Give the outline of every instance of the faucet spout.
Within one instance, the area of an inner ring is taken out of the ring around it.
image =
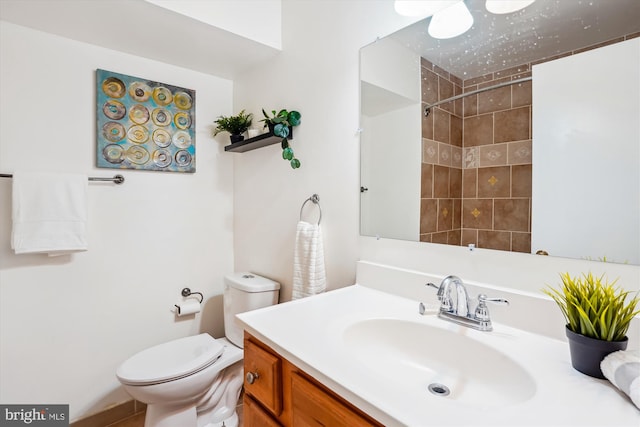
[[[458,276],[450,275],[443,280],[440,287],[443,295],[442,305],[442,309],[461,316],[467,316],[469,313],[469,307],[468,294],[463,282]],[[452,299],[452,287],[455,287],[456,300],[454,306]]]

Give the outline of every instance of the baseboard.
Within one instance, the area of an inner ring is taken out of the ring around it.
[[[146,404],[133,400],[115,405],[100,412],[74,422],[70,424],[70,427],[104,427],[125,419],[146,410]]]

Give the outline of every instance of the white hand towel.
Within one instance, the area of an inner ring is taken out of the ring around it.
[[[88,206],[87,199],[88,176],[79,174],[23,173],[13,173],[12,202],[12,217],[13,223],[11,241],[11,246],[16,254],[47,253],[52,256],[87,250],[87,233],[86,226]]]
[[[630,397],[631,401],[640,409],[640,351],[624,351],[620,350],[609,354],[605,357],[601,363],[601,369],[604,376],[615,386]]]
[[[305,297],[324,292],[326,287],[326,278],[321,228],[319,224],[311,224],[300,220],[297,225],[294,259],[293,288],[292,299],[296,299]]]

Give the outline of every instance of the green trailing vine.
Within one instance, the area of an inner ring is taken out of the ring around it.
[[[288,161],[293,169],[298,169],[301,165],[300,161],[296,158],[294,152],[289,143],[290,128],[300,125],[301,119],[301,114],[297,111],[287,111],[285,108],[277,112],[273,109],[272,116],[269,116],[266,111],[262,109],[263,114],[265,118],[261,121],[265,123],[264,127],[269,127],[275,136],[282,138],[281,144],[282,150],[282,158]]]

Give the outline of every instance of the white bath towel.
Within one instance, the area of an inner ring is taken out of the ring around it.
[[[298,221],[297,228],[294,257],[293,290],[292,299],[302,298],[324,292],[326,287],[326,278],[323,247],[322,232],[319,224],[312,224],[302,221]]]
[[[640,351],[634,350],[625,351],[621,350],[608,354],[601,363],[601,369],[604,376],[614,385],[620,390],[629,396],[632,402],[640,409]]]
[[[52,256],[87,250],[87,233],[86,226],[88,206],[87,199],[88,176],[80,174],[26,173],[17,172],[13,174],[12,201],[12,227],[11,246],[16,254],[46,253]]]

